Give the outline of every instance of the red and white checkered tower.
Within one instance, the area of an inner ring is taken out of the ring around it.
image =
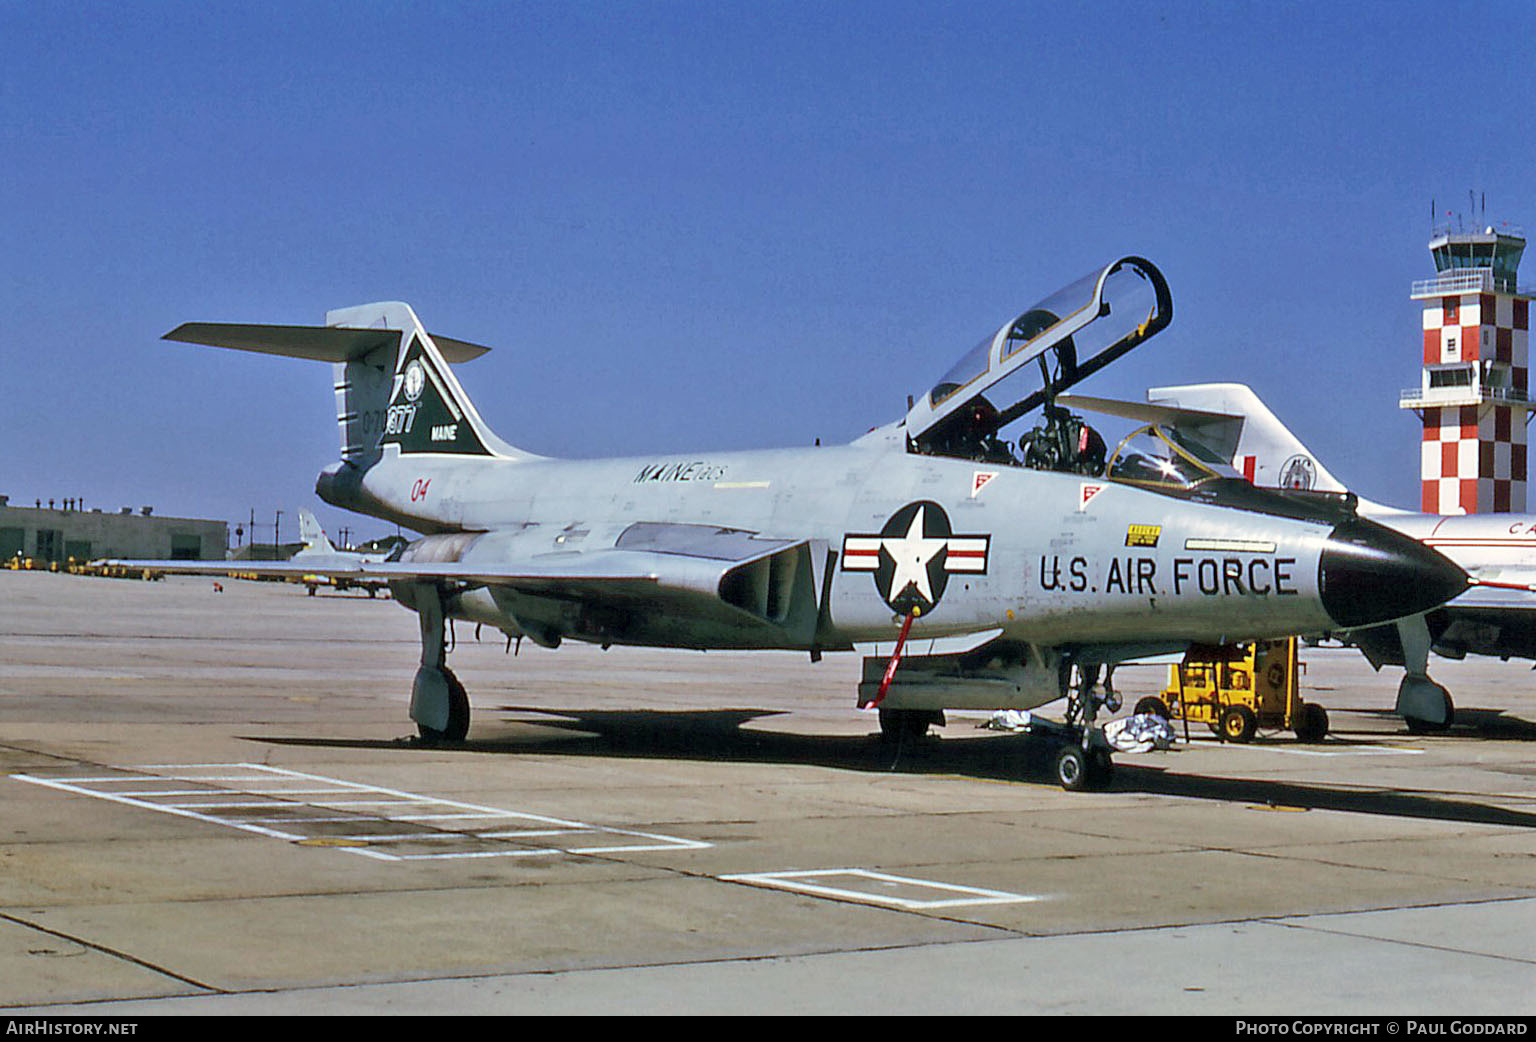
[[[1403,391],[1399,407],[1418,411],[1422,420],[1422,511],[1447,514],[1526,511],[1527,423],[1532,404],[1529,392],[1528,339],[1530,291],[1516,290],[1516,272],[1526,241],[1520,233],[1488,227],[1479,232],[1439,230],[1429,244],[1439,275],[1412,283],[1412,299],[1424,302],[1422,386]]]

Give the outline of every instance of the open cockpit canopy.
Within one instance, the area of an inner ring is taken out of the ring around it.
[[[974,447],[995,438],[997,431],[1039,405],[1050,403],[1056,394],[1102,368],[1168,325],[1172,317],[1172,300],[1164,277],[1149,261],[1136,257],[1124,257],[1075,281],[1014,318],[979,343],[911,406],[905,421],[906,432],[917,450],[939,454],[973,455]]]

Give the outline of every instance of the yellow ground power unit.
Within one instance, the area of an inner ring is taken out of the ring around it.
[[[1300,666],[1297,638],[1219,646],[1194,646],[1186,654],[1183,661],[1170,667],[1169,683],[1159,696],[1150,696],[1137,703],[1136,712],[1153,712],[1174,720],[1207,724],[1223,741],[1250,742],[1259,729],[1292,729],[1302,742],[1320,742],[1328,732],[1328,716],[1321,704],[1304,702],[1299,695]]]

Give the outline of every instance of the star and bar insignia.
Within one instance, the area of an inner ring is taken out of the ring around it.
[[[915,609],[926,615],[939,603],[951,574],[986,574],[990,542],[990,534],[954,535],[948,515],[939,504],[927,500],[905,505],[889,519],[878,534],[847,534],[843,541],[842,570],[873,573],[877,589],[885,602],[899,614],[908,614]]]

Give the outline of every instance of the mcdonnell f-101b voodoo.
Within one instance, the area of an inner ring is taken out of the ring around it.
[[[1167,283],[1151,262],[1126,256],[1074,282],[989,333],[900,417],[843,446],[578,460],[547,459],[514,447],[493,434],[449,367],[487,350],[428,332],[405,303],[378,303],[329,312],[324,327],[188,323],[167,339],[333,362],[342,457],[319,474],[316,491],[326,503],[407,526],[423,535],[391,561],[352,566],[348,578],[389,580],[396,599],[419,614],[421,657],[411,690],[410,715],[427,740],[462,740],[470,727],[469,697],[447,664],[446,620],[467,619],[552,648],[564,640],[695,649],[796,649],[819,661],[823,652],[860,650],[866,655],[858,703],[879,709],[882,730],[897,737],[923,733],[949,709],[1030,709],[1067,697],[1066,729],[1056,760],[1057,779],[1069,789],[1101,784],[1112,770],[1092,678],[1117,661],[1209,643],[1356,628],[1421,612],[1464,591],[1466,574],[1431,548],[1326,502],[1254,489],[1213,456],[1109,446],[1053,398],[1167,327],[1173,312]],[[999,432],[1039,408],[1045,421],[1011,446]],[[282,574],[286,566],[241,563],[241,570]]]

